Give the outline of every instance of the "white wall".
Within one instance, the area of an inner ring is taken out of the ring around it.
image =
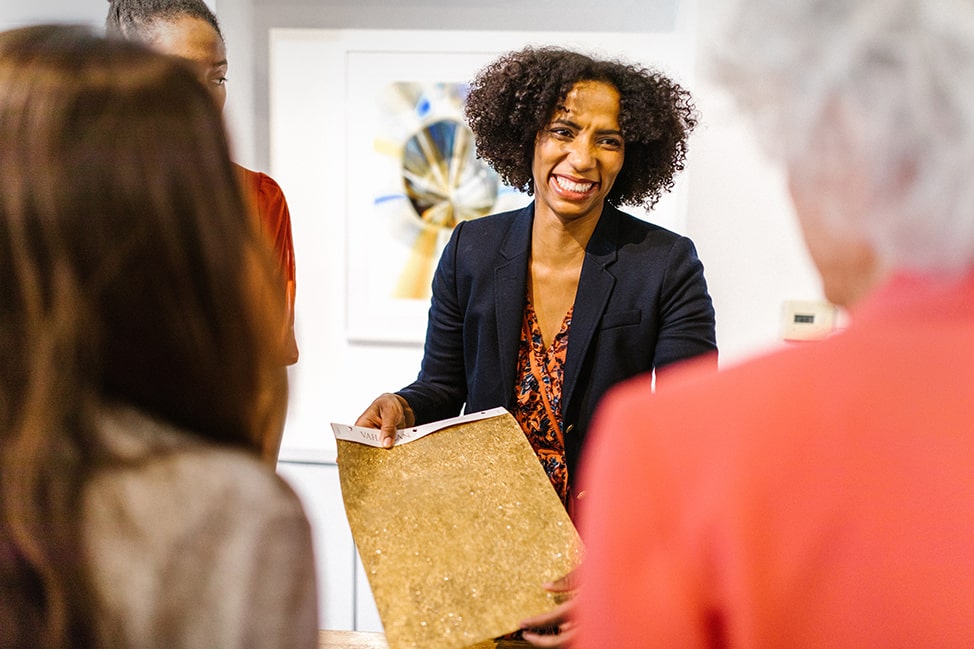
[[[45,22],[71,22],[87,24],[98,27],[103,26],[109,4],[104,0],[5,0],[0,6],[0,30],[31,24]],[[216,7],[216,0],[204,0],[212,8]],[[229,5],[240,0],[224,0],[225,4]]]
[[[691,140],[688,169],[690,176],[687,234],[697,243],[715,306],[722,367],[779,345],[783,301],[788,300],[823,300],[819,280],[803,245],[786,188],[783,171],[760,154],[752,130],[734,106],[730,96],[712,81],[706,66],[722,13],[733,0],[699,0],[697,73],[693,90],[703,120]]]
[[[40,22],[75,22],[99,26],[103,25],[108,6],[106,0],[8,0],[0,4],[0,29],[7,29]]]

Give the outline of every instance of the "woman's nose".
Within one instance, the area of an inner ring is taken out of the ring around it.
[[[590,168],[594,165],[595,156],[590,145],[580,139],[576,139],[569,144],[570,149],[568,158],[571,165],[576,169],[583,170]]]

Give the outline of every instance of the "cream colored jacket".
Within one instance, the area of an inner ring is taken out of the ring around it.
[[[99,472],[84,490],[84,541],[99,617],[95,627],[102,646],[217,649],[315,647],[318,632],[315,574],[310,527],[298,498],[286,483],[255,458],[240,451],[210,445],[128,408],[107,413],[103,428],[104,438],[121,464]]]

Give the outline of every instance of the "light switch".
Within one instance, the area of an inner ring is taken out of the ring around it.
[[[829,335],[836,327],[837,308],[832,304],[824,301],[786,301],[784,304],[782,320],[782,338],[787,341],[802,341],[819,340]]]

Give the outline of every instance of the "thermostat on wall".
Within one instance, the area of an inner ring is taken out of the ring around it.
[[[837,310],[833,304],[823,301],[786,301],[784,305],[782,327],[782,338],[787,341],[800,341],[819,340],[826,337],[835,329]]]

